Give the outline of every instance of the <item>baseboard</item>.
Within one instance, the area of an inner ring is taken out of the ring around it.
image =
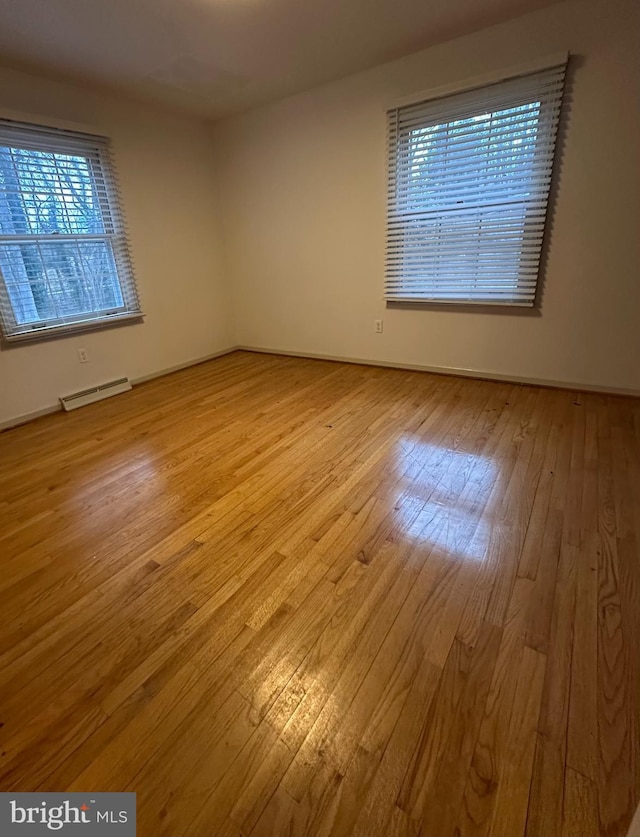
[[[131,381],[133,386],[182,370],[226,355],[238,350],[239,346],[235,346],[221,350],[211,354],[187,361],[180,364],[151,373],[147,375],[136,378]]]
[[[544,387],[631,397],[640,398],[640,390],[625,388],[619,388],[573,382],[561,381],[525,377],[487,371],[453,367],[446,367],[404,363],[305,352],[301,352],[263,347],[244,345],[240,345],[236,349],[250,352],[315,359],[387,368],[393,368],[470,378]]]
[[[59,404],[53,405],[0,422],[0,432],[28,423],[41,417],[62,411],[61,405]]]
[[[190,360],[174,366],[156,371],[147,375],[130,380],[133,386],[188,368],[231,353],[237,350],[238,347],[234,346],[205,356]],[[62,410],[61,405],[59,403],[0,422],[0,432],[28,423],[38,418],[58,412]]]

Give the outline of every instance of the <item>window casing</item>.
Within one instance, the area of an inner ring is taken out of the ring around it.
[[[136,319],[142,316],[119,199],[109,142],[106,138],[0,119],[0,323],[3,339],[8,342],[41,338]]]
[[[566,61],[547,69],[461,93],[388,110],[388,168],[387,249],[385,296],[391,302],[471,303],[533,306],[536,299],[539,268],[566,65]]]

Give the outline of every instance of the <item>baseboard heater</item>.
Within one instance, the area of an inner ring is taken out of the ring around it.
[[[132,389],[129,379],[125,377],[77,392],[67,396],[60,397],[60,401],[63,409],[69,411],[109,397],[115,395],[128,391]]]

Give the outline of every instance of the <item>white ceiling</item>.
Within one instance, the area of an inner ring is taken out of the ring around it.
[[[67,78],[76,78],[147,100],[161,102],[213,118],[260,104],[401,56],[421,48],[547,5],[555,0],[0,0],[0,63],[23,66]]]

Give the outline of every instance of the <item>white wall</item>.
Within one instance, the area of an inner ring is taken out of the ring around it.
[[[145,319],[142,323],[0,350],[0,424],[58,404],[59,395],[124,375],[136,379],[225,349],[235,342],[230,318],[231,304],[219,261],[219,248],[215,222],[216,194],[209,129],[199,121],[114,99],[75,86],[50,82],[36,76],[0,69],[0,110],[31,114],[37,119],[79,123],[99,128],[112,138],[121,184],[123,202],[130,231],[132,253]],[[87,348],[91,362],[81,365],[77,356],[78,347]]]
[[[571,0],[217,124],[213,132],[223,213],[222,234],[233,292],[239,343],[250,346],[401,363],[479,370],[529,378],[640,390],[640,108],[640,65],[638,61],[638,7],[634,0]],[[569,117],[549,245],[542,307],[536,315],[445,308],[422,310],[385,309],[382,295],[385,216],[385,107],[406,95],[517,65],[566,49],[576,55],[567,105]],[[373,319],[384,318],[384,334],[374,335]]]

